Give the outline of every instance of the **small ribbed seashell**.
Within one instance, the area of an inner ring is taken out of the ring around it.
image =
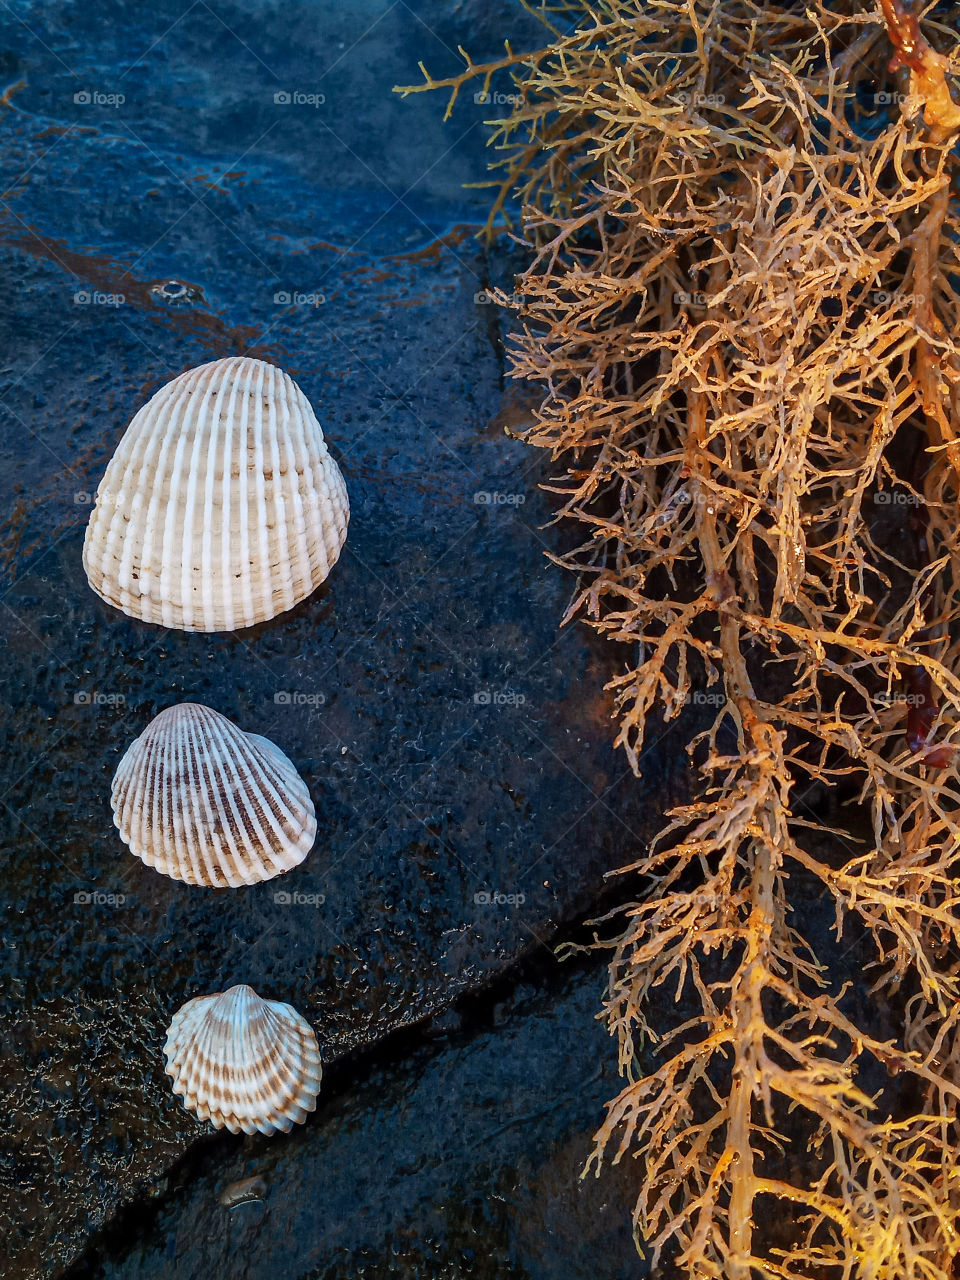
[[[217,887],[247,885],[273,878],[301,863],[315,842],[317,823],[308,788],[288,758],[268,739],[243,731],[218,712],[200,704],[182,703],[159,713],[127,750],[114,776],[112,791],[114,821],[131,852],[162,873],[185,883]]]
[[[265,621],[299,603],[324,581],[338,558],[346,536],[350,508],[341,471],[328,452],[320,426],[305,395],[286,373],[256,358],[229,357],[186,371],[161,388],[134,416],[107,467],[86,532],[82,559],[91,588],[106,601],[136,619],[186,631],[229,631]]]
[[[166,1073],[173,1078],[173,1091],[182,1097],[184,1106],[217,1127],[237,1132],[270,1134],[289,1130],[314,1110],[323,1072],[316,1036],[309,1025],[291,1005],[262,998],[247,985],[237,985],[222,993],[190,999],[174,1016],[165,1041]]]

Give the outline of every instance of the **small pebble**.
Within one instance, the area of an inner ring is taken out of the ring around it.
[[[258,1176],[252,1176],[231,1183],[222,1190],[218,1197],[219,1203],[224,1207],[230,1209],[245,1203],[260,1201],[265,1197],[267,1188],[264,1179]]]
[[[150,289],[151,296],[156,300],[172,307],[184,307],[193,305],[203,298],[202,291],[197,287],[178,280],[171,279],[166,281],[159,281],[152,285]]]

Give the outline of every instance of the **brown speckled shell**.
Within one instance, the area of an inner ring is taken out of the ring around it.
[[[167,1074],[173,1078],[173,1091],[181,1097],[185,1107],[216,1127],[236,1132],[273,1134],[288,1131],[315,1109],[323,1071],[316,1036],[309,1024],[290,1005],[262,998],[247,985],[237,985],[222,993],[192,999],[181,1007],[170,1024],[164,1049]]]

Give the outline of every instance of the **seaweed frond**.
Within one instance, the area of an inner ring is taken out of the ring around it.
[[[636,655],[614,678],[618,743],[638,774],[653,727],[699,699],[713,714],[689,747],[701,790],[620,873],[631,900],[596,924],[595,946],[613,951],[603,1016],[617,1041],[624,1084],[598,1134],[592,1165],[635,1157],[641,1185],[633,1217],[640,1246],[690,1279],[823,1278],[946,1279],[957,1255],[960,1065],[960,633],[960,226],[956,182],[960,105],[955,5],[941,5],[922,21],[896,0],[874,13],[847,0],[805,7],[734,0],[571,0],[552,4],[544,47],[435,82],[454,95],[472,77],[510,76],[516,106],[494,126],[495,215],[515,201],[530,262],[512,292],[511,374],[538,387],[542,402],[525,439],[551,456],[560,515],[581,536],[562,561],[577,577],[568,619],[579,618]],[[869,993],[834,976],[821,960],[825,906],[838,939],[869,961]]]

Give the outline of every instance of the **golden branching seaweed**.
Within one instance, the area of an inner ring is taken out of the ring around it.
[[[528,8],[547,27],[543,46],[423,84],[455,95],[467,81],[511,77],[518,105],[494,126],[495,214],[518,196],[531,264],[515,285],[511,373],[543,390],[528,441],[555,459],[559,515],[583,534],[564,560],[579,582],[569,611],[637,655],[614,680],[620,745],[639,773],[650,726],[676,717],[698,689],[714,690],[715,719],[689,746],[702,786],[694,801],[672,811],[658,839],[622,871],[636,899],[596,924],[595,946],[613,948],[604,1016],[617,1041],[624,1083],[597,1136],[593,1162],[633,1155],[643,1175],[634,1226],[655,1264],[694,1278],[864,1277],[915,1280],[949,1276],[960,1247],[960,896],[955,883],[960,867],[960,658],[957,623],[960,600],[960,222],[954,181],[960,120],[956,5],[932,6],[922,20],[894,0],[875,12],[849,0],[800,6],[727,0],[559,0]],[[835,929],[874,949],[871,992],[899,1017],[893,1036],[821,965],[791,903],[791,883],[815,884],[835,911]],[[655,1070],[643,1072],[640,1039],[656,1045]],[[665,993],[676,995],[673,1023],[662,1026]],[[823,797],[847,800],[827,821]]]

